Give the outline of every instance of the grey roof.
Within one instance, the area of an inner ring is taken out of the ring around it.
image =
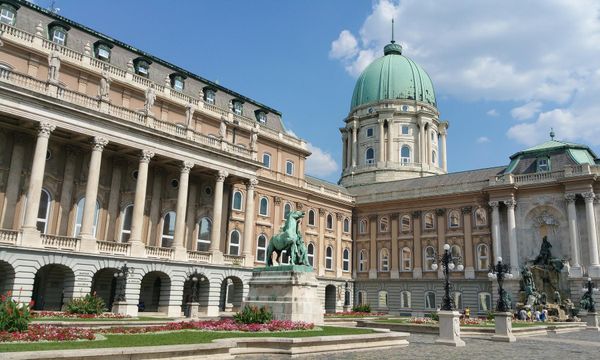
[[[325,188],[332,189],[330,190],[338,191],[343,194],[349,195],[353,195],[346,188],[340,185],[333,183],[329,182],[325,180],[314,177],[313,176],[305,175],[305,180],[310,184],[317,186],[322,186]]]
[[[349,188],[351,194],[355,195],[357,204],[404,199],[412,199],[450,194],[454,194],[477,191],[480,191],[488,186],[490,179],[504,170],[505,166],[496,167],[472,170],[403,180],[381,183],[377,183]]]

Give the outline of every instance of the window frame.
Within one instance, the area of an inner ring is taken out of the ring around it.
[[[203,216],[205,217],[201,217],[198,221],[198,233],[196,239],[196,250],[199,251],[203,251],[205,250],[200,250],[200,244],[208,244],[208,248],[206,251],[210,250],[211,239],[212,227],[212,219],[207,216]],[[208,239],[205,239],[201,238],[202,234],[202,223],[205,219],[208,225]]]
[[[261,196],[259,200],[259,207],[258,211],[260,216],[269,216],[269,201],[268,197],[264,196]],[[263,208],[262,203],[263,205],[263,199],[266,203],[265,211],[263,214]]]
[[[307,222],[308,226],[315,227],[316,227],[316,214],[315,210],[311,209],[309,209],[308,214],[308,220]],[[311,217],[312,214],[312,218]],[[312,221],[310,220],[312,219]]]
[[[342,257],[342,271],[345,272],[349,272],[350,270],[350,252],[348,248],[344,248],[343,250]]]
[[[258,123],[265,124],[267,123],[267,112],[263,110],[256,110],[255,113],[256,120]]]
[[[366,137],[369,138],[373,137],[374,135],[374,129],[373,127],[369,127],[365,129]]]
[[[489,270],[490,260],[489,250],[490,250],[488,245],[484,243],[479,243],[476,248],[477,264],[477,270],[480,271],[485,271]],[[482,251],[481,250],[485,248],[486,255],[482,255]],[[482,265],[482,261],[485,261],[485,266],[480,266]]]
[[[6,24],[10,26],[14,26],[16,23],[17,16],[18,10],[14,5],[7,3],[0,3],[0,23],[2,23]],[[12,14],[12,18],[10,20],[7,16],[3,16],[2,13],[3,10],[7,12]],[[1,19],[6,19],[10,21],[11,22],[4,21]]]
[[[181,74],[178,73],[174,73],[169,75],[170,79],[170,83],[171,89],[173,89],[180,92],[183,92],[185,88],[185,81],[186,77]],[[181,87],[180,88],[176,85],[179,81],[181,83]]]
[[[134,60],[133,59],[134,67],[134,72],[139,76],[146,77],[144,78],[149,78],[150,72],[150,66],[153,62],[145,58],[139,57]]]
[[[410,216],[408,215],[403,215],[400,220],[401,227],[400,225],[401,232],[406,233],[410,232],[411,230],[412,220]],[[404,223],[404,219],[408,219],[408,224],[406,229],[405,230]]]
[[[551,170],[551,163],[550,158],[546,157],[541,157],[536,159],[536,172],[550,172]],[[543,166],[542,163],[542,162],[544,162]],[[544,169],[541,168],[544,167]]]
[[[133,216],[133,212],[134,204],[130,203],[122,208],[121,215],[121,222],[120,227],[119,242],[124,243],[128,243],[130,239]],[[129,229],[125,229],[126,223],[127,225],[128,211],[130,209]]]
[[[359,252],[358,262],[359,260],[358,268],[358,272],[364,272],[368,271],[368,253],[366,249],[361,249]]]
[[[235,114],[241,116],[243,115],[243,106],[244,102],[238,99],[233,99],[231,102],[231,111]]]
[[[326,229],[329,230],[333,230],[333,218],[332,214],[328,213],[326,217]]]
[[[400,271],[403,272],[408,272],[412,271],[412,249],[408,247],[404,246],[400,251],[400,260],[401,258]],[[408,261],[408,267],[405,267],[405,266]],[[404,255],[408,254],[408,256]]]
[[[161,238],[160,247],[167,248],[169,248],[173,246],[174,237],[176,222],[177,215],[175,211],[173,210],[167,210],[162,217],[162,223],[163,221],[161,232]],[[170,226],[172,221],[172,233],[165,234],[165,226],[167,225],[166,221],[167,215],[171,215],[170,214],[174,215],[172,220],[169,216],[169,224]],[[164,246],[166,240],[171,242],[171,246]]]
[[[239,230],[235,229],[233,229],[230,233],[228,239],[227,254],[230,255],[235,256],[239,256],[240,252],[241,234]],[[233,243],[232,242],[234,233],[238,234],[237,235],[237,244]],[[234,255],[232,252],[232,247],[236,247],[236,252]]]
[[[410,133],[410,127],[407,125],[401,125],[401,135],[409,135]]]
[[[350,221],[348,218],[344,218],[343,223],[343,232],[348,234],[349,233],[351,228]]]
[[[365,151],[365,164],[367,165],[371,165],[375,164],[375,152],[373,148],[372,147],[368,147]],[[371,154],[372,156],[370,157],[369,155]]]
[[[68,29],[63,26],[54,24],[56,25],[51,25],[49,28],[49,40],[54,43],[58,45],[65,46],[67,46],[68,34]],[[62,34],[63,38],[62,39],[58,37],[57,38],[57,34]]]
[[[412,299],[411,300],[412,295],[411,292],[407,290],[402,290],[400,293],[400,308],[403,309],[411,309],[412,307],[412,303],[411,305]],[[406,299],[407,301],[405,302],[404,296],[405,294],[407,295]]]
[[[233,194],[232,199],[231,208],[232,210],[242,212],[243,210],[243,203],[244,195],[240,190],[236,189]],[[236,195],[239,195],[239,207],[236,207]]]
[[[42,234],[46,234],[48,229],[48,225],[50,218],[52,203],[52,197],[50,193],[46,188],[42,188],[38,210],[36,217],[36,227]],[[47,200],[45,205],[46,209],[44,217],[40,217],[39,215],[41,209],[43,197],[45,193]],[[43,230],[40,230],[39,227],[40,223],[43,223]]]
[[[112,53],[112,44],[102,41],[98,41],[94,43],[94,57],[97,59],[102,60],[100,61],[110,62],[111,57]],[[105,57],[100,55],[101,50],[107,51],[108,55],[109,56]]]
[[[286,165],[285,174],[289,176],[293,176],[294,174],[294,162],[291,160],[286,160]]]
[[[405,165],[411,163],[412,161],[412,150],[410,146],[405,144],[406,145],[402,145],[400,151],[400,155],[401,165]],[[408,152],[408,156],[404,156],[403,151],[406,149]]]
[[[314,261],[315,253],[315,246],[311,241],[307,246],[307,256],[310,266],[315,267]],[[312,252],[311,250],[312,248]]]
[[[265,263],[267,259],[266,254],[267,247],[268,243],[268,238],[266,234],[262,233],[260,234],[259,234],[257,238],[256,249],[256,261],[261,263]],[[260,247],[261,239],[262,238],[264,238],[264,245]],[[261,258],[261,253],[262,255],[262,261]]]
[[[330,245],[329,244],[326,248],[325,253],[325,270],[333,270],[334,260],[333,251],[333,247]]]
[[[428,290],[430,291],[425,291],[424,296],[424,308],[427,310],[435,310],[436,308],[436,295],[434,291]],[[432,295],[433,297],[433,304],[431,304],[431,302],[432,301],[428,301],[429,297],[429,295]],[[429,302],[429,306],[428,307],[428,302]]]
[[[379,271],[382,272],[389,272],[390,270],[390,263],[389,250],[386,248],[382,248],[379,252]]]
[[[383,216],[379,218],[378,225],[378,231],[381,233],[388,233],[390,230],[390,224],[389,217],[385,216]]]
[[[216,90],[212,88],[204,88],[203,91],[203,101],[206,103],[213,105],[216,103]]]
[[[368,221],[365,219],[361,219],[359,222],[359,233],[362,234],[367,234],[368,232]]]
[[[281,220],[285,221],[285,219],[288,213],[294,211],[292,204],[289,202],[285,202],[284,206],[283,207],[283,219]],[[289,208],[289,211],[286,211],[287,208]]]
[[[267,152],[264,152],[263,155],[262,164],[263,162],[263,167],[267,169],[271,169],[271,154]],[[268,161],[265,161],[266,160]]]

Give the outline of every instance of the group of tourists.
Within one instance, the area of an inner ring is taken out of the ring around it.
[[[537,309],[532,311],[531,307],[520,309],[517,314],[517,319],[523,321],[539,321],[544,322],[548,320],[548,310],[545,308],[541,308],[541,310]]]

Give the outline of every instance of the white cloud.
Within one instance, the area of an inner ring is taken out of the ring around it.
[[[356,38],[347,30],[342,30],[338,38],[332,42],[330,51],[329,56],[334,59],[343,59],[348,58],[355,55],[358,51],[358,44]]]
[[[310,143],[307,143],[307,148],[312,154],[307,158],[306,165],[306,172],[307,174],[322,178],[335,174],[338,170],[338,165],[330,153],[324,151],[318,147]]]
[[[478,138],[477,137],[476,141],[478,144],[489,143],[491,141],[488,137],[484,136],[482,136]]]
[[[491,109],[486,112],[486,114],[489,116],[496,117],[500,115],[498,111],[495,109]]]
[[[541,111],[542,103],[538,101],[531,101],[519,107],[513,108],[511,111],[511,116],[518,120],[526,120],[531,118],[535,115]]]

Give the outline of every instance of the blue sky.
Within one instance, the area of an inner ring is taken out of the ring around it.
[[[511,153],[547,139],[550,127],[554,127],[558,138],[588,144],[595,150],[600,149],[600,105],[597,99],[600,92],[600,19],[599,2],[590,0],[572,1],[533,1],[523,4],[519,1],[420,1],[364,0],[292,1],[270,0],[236,1],[156,1],[95,1],[59,0],[55,2],[62,15],[130,44],[282,111],[287,128],[310,143],[315,154],[306,168],[309,173],[334,182],[340,177],[341,142],[338,128],[347,114],[356,76],[373,59],[382,55],[382,48],[390,39],[390,18],[396,18],[396,39],[404,48],[404,54],[421,64],[431,76],[436,90],[441,118],[450,121],[448,140],[449,172],[506,164]],[[38,5],[47,7],[51,1],[37,0]]]

